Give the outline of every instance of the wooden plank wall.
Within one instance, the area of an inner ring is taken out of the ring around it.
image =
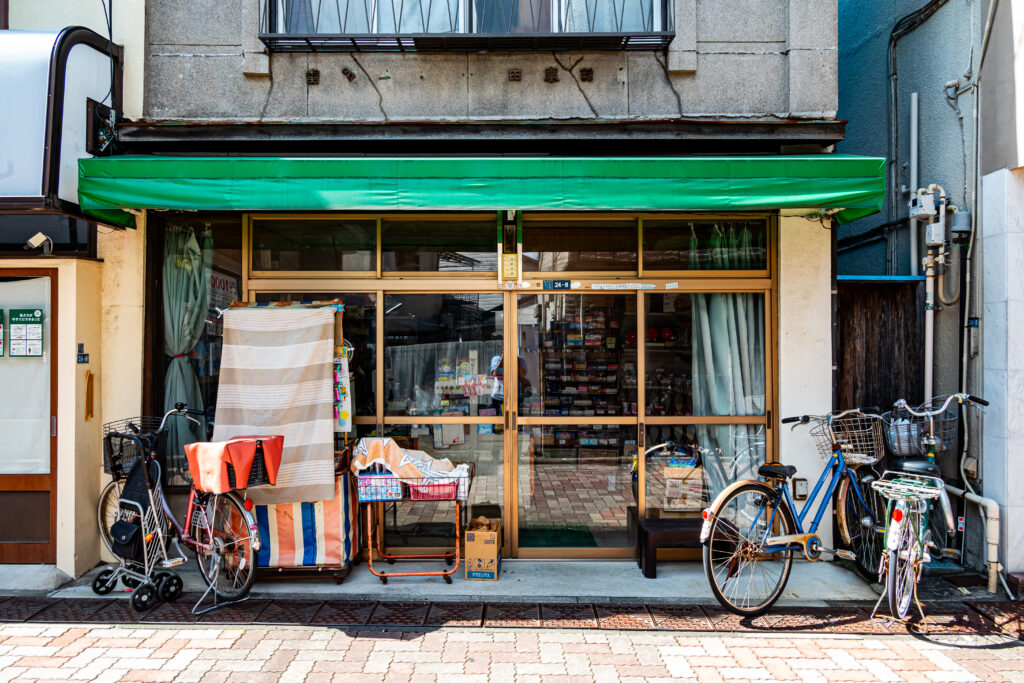
[[[844,408],[873,405],[885,410],[899,398],[905,397],[913,403],[919,402],[923,391],[923,340],[924,334],[923,297],[923,282],[839,281],[838,286],[838,327],[837,350],[838,374],[837,407]]]

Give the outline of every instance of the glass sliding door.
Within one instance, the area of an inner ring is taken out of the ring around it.
[[[466,515],[504,517],[505,364],[504,293],[397,293],[384,295],[383,317],[384,435],[392,437],[401,447],[423,451],[435,458],[471,464],[474,473]],[[384,517],[385,545],[404,547],[434,547],[448,543],[453,536],[454,502],[436,501],[420,503],[405,502],[390,507]]]
[[[546,552],[560,552],[568,556],[630,548],[635,544],[635,528],[630,522],[630,509],[637,506],[632,480],[633,463],[638,449],[637,354],[637,294],[567,294],[518,294],[516,334],[519,371],[517,376],[518,428],[514,444],[516,461],[518,547],[520,556]]]

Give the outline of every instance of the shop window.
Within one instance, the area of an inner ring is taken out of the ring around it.
[[[528,425],[520,426],[518,437],[519,547],[626,547],[635,545],[635,535],[629,522],[630,509],[637,505],[632,479],[632,462],[637,449],[637,430],[635,426],[566,424],[538,426]]]
[[[72,256],[96,256],[96,225],[70,216],[42,214],[34,215],[14,215],[0,215],[0,252],[11,252],[4,257],[36,258],[42,254],[42,249],[24,249],[27,241],[36,234],[41,232],[51,240],[50,248],[54,254]]]
[[[466,505],[468,518],[483,516],[494,518],[504,518],[503,455],[504,449],[503,436],[494,424],[435,424],[431,425],[385,425],[384,435],[393,438],[399,446],[424,452],[435,459],[449,459],[453,464],[470,463],[473,475],[470,480]],[[454,536],[454,501],[419,501],[407,499],[394,507],[385,516],[385,543],[390,546],[434,546],[448,544]]]
[[[475,221],[404,220],[400,221],[383,220],[381,234],[382,268],[383,272],[484,272],[493,273],[497,271],[496,229],[494,220]]]
[[[636,272],[638,256],[637,224],[635,220],[623,221],[553,221],[523,220],[523,272],[558,272],[619,271]]]
[[[376,220],[356,220],[264,219],[254,218],[252,222],[252,271],[375,271],[376,241]]]
[[[344,340],[352,344],[352,353],[349,364],[352,398],[356,416],[374,417],[376,413],[376,293],[277,293],[261,292],[254,295],[256,302],[288,301],[292,302],[340,299],[345,307],[342,322]]]
[[[518,333],[520,342],[519,403],[521,416],[573,417],[628,416],[637,414],[637,340],[636,299],[634,294],[610,295],[597,294],[575,295],[550,294],[546,295],[519,295],[518,300]]]
[[[692,424],[688,425],[647,425],[647,448],[669,441],[678,444],[681,452],[655,451],[646,457],[645,478],[645,501],[648,518],[671,517],[695,517],[729,484],[742,479],[757,479],[757,470],[766,460],[766,426],[753,424]]]
[[[500,416],[503,394],[502,370],[503,318],[501,293],[467,294],[430,294],[386,295],[384,304],[385,368],[385,415]]]
[[[761,220],[643,220],[643,266],[645,271],[708,270],[766,270],[768,266],[767,251],[767,221]]]
[[[644,332],[646,405],[646,414],[654,416],[689,416],[765,415],[765,340],[764,295],[759,293],[667,293],[645,295],[646,328]]]

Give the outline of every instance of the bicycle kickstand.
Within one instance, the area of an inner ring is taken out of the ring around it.
[[[241,598],[233,600],[220,602],[218,600],[218,595],[215,589],[221,568],[221,564],[219,560],[217,566],[206,590],[192,608],[191,613],[195,616],[199,616],[215,609],[243,602],[249,599],[249,593]],[[200,606],[212,591],[213,605],[200,610]]]

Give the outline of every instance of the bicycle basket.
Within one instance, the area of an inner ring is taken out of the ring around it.
[[[827,458],[833,454],[834,443],[838,445],[847,463],[851,465],[865,464],[870,465],[879,461],[884,454],[882,424],[880,418],[863,415],[853,414],[831,420],[831,431],[827,420],[823,420],[810,430],[820,453]]]
[[[139,436],[147,448],[155,450],[159,460],[163,458],[166,444],[166,432],[155,433],[162,421],[162,417],[134,417],[105,423],[102,428],[103,434],[103,466],[104,472],[113,476],[115,480],[122,480],[143,454],[139,452],[139,443],[133,439],[114,436],[116,434],[135,434]]]
[[[903,458],[925,456],[928,450],[926,439],[929,435],[930,426],[928,417],[913,416],[906,408],[898,408],[885,418],[886,427],[884,431],[887,444],[894,456]],[[942,413],[933,417],[936,454],[946,453],[956,448],[957,438],[959,404],[954,402]],[[932,409],[934,403],[930,402],[914,409],[919,411]],[[932,402],[937,403],[946,400],[936,398]]]

